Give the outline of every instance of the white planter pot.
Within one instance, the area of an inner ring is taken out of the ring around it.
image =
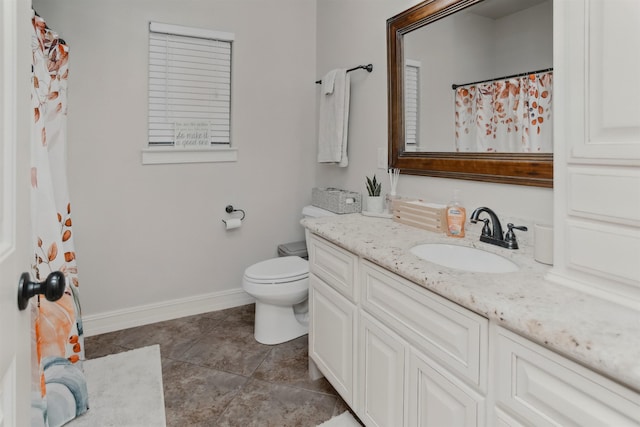
[[[384,198],[381,196],[367,196],[367,210],[368,212],[377,213],[382,213],[384,209]]]

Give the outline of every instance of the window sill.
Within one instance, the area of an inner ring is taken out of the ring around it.
[[[142,165],[159,164],[203,163],[228,162],[237,162],[238,149],[234,148],[215,148],[196,150],[198,149],[178,149],[171,147],[155,147],[142,150]]]

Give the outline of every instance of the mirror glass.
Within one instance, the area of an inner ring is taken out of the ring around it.
[[[553,0],[427,0],[387,21],[389,73],[389,154],[391,167],[398,167],[404,173],[548,187],[552,187],[552,165],[553,35]]]

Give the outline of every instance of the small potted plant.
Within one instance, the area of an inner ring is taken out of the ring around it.
[[[366,176],[366,186],[368,194],[367,201],[367,211],[377,213],[382,213],[384,206],[384,200],[381,196],[381,182],[378,181],[374,173],[373,180]]]

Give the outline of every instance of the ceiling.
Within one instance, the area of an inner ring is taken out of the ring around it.
[[[537,5],[552,0],[485,0],[467,9],[468,12],[493,19],[498,19]]]

